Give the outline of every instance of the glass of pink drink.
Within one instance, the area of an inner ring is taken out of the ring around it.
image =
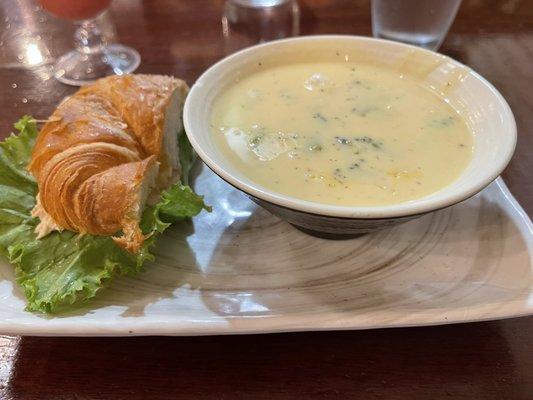
[[[54,75],[60,82],[71,85],[80,86],[106,76],[115,74],[120,75],[132,72],[140,65],[140,56],[136,50],[119,44],[108,44],[105,36],[96,18],[100,14],[110,6],[112,0],[38,0],[44,9],[60,18],[71,20],[78,25],[74,37],[75,49],[60,57],[56,62],[54,68]]]

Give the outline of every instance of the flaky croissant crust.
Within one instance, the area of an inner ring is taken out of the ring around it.
[[[28,169],[37,180],[39,189],[37,204],[32,213],[41,219],[36,231],[40,238],[54,230],[68,230],[96,235],[112,235],[122,232],[121,236],[114,237],[115,242],[130,252],[138,252],[145,238],[139,227],[139,221],[147,196],[166,187],[180,177],[177,142],[176,138],[167,139],[164,135],[177,135],[180,126],[169,126],[170,122],[181,125],[181,118],[167,118],[173,113],[180,113],[188,88],[184,82],[173,77],[154,75],[127,75],[107,77],[82,88],[59,105],[39,133]]]

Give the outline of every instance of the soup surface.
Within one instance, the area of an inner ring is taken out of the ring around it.
[[[465,169],[472,155],[473,138],[461,116],[443,99],[415,78],[401,75],[398,71],[371,65],[336,62],[286,64],[260,70],[242,78],[215,99],[210,124],[217,145],[239,170],[251,180],[273,191],[306,200],[337,205],[362,206],[395,204],[422,197],[436,191],[450,183]]]

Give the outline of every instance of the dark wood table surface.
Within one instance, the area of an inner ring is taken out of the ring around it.
[[[0,399],[349,399],[353,398],[372,399],[533,399],[533,317],[499,321],[422,328],[216,337],[76,338],[0,337]],[[517,118],[519,137],[516,154],[503,175],[512,192],[531,216],[533,211],[533,67],[533,2],[529,0],[465,0],[441,50],[477,70],[495,85],[508,100]],[[192,83],[199,74],[228,51],[221,29],[222,0],[122,0],[114,2],[109,16],[116,24],[117,38],[140,51],[142,62],[138,72],[173,74]],[[45,119],[61,98],[74,90],[50,78],[51,64],[28,66],[38,61],[23,52],[27,43],[38,43],[44,63],[49,62],[69,48],[73,26],[39,11],[31,0],[3,0],[0,5],[0,133],[7,136],[15,119],[26,112]],[[362,35],[371,35],[369,2],[364,0],[301,0],[301,34],[336,33]]]

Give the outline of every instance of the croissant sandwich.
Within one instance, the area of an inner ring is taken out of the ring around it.
[[[182,130],[181,112],[188,89],[185,82],[172,77],[155,75],[127,75],[104,78],[91,85],[84,87],[60,104],[40,131],[28,167],[38,184],[37,202],[32,212],[40,221],[35,230],[40,239],[55,230],[67,230],[94,235],[113,235],[113,240],[121,247],[133,253],[141,248],[145,238],[138,224],[146,203],[157,200],[159,193],[181,178],[178,142],[178,135]]]

